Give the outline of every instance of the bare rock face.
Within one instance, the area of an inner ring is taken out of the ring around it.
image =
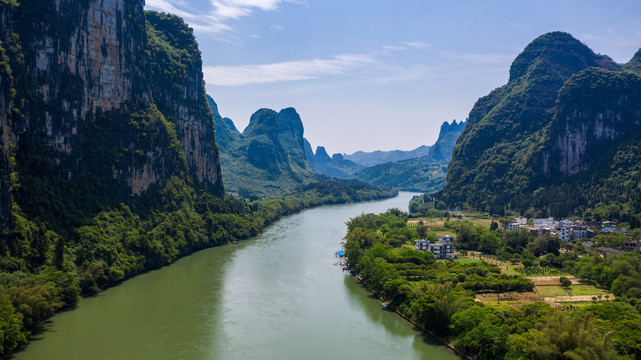
[[[601,69],[591,68],[572,77],[560,92],[556,115],[552,124],[550,138],[550,147],[544,154],[543,172],[547,176],[569,176],[590,169],[601,155],[607,151],[609,147],[633,133],[638,132],[641,122],[641,77],[629,72],[614,72]]]
[[[95,112],[121,109],[128,102],[150,102],[150,97],[145,85],[145,55],[143,51],[146,43],[143,1],[107,0],[85,1],[60,0],[56,1],[26,0],[16,10],[16,22],[22,41],[25,59],[26,80],[33,83],[34,96],[30,99],[32,111],[26,111],[22,130],[30,132],[38,131],[46,137],[48,143],[55,151],[68,154],[73,152],[79,130],[83,122],[92,120]]]
[[[11,219],[11,197],[10,190],[11,182],[10,175],[11,171],[10,164],[10,147],[11,129],[9,125],[10,109],[12,104],[13,96],[11,89],[13,85],[13,78],[10,72],[10,67],[6,60],[6,49],[0,47],[0,89],[0,196],[0,240],[4,239],[5,230],[8,229]],[[0,8],[0,38],[4,47],[11,43],[11,9],[8,5]]]

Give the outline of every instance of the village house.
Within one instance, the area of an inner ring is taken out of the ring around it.
[[[641,242],[633,239],[626,239],[623,244],[624,250],[625,252],[629,252],[635,250],[640,250],[640,246]]]
[[[617,224],[614,222],[610,221],[606,221],[602,223],[601,229],[602,233],[608,233],[616,231]]]
[[[577,225],[576,225],[571,228],[571,239],[575,240],[587,238],[591,238],[594,236],[594,232],[591,230],[589,230],[587,226]]]
[[[416,240],[415,243],[415,249],[423,252],[427,250],[430,242],[429,240],[422,239],[420,240]]]
[[[537,225],[544,226],[551,228],[555,227],[557,222],[552,218],[545,218],[547,219],[540,218],[536,218],[538,219],[534,219],[534,225],[537,226]]]
[[[527,224],[527,219],[522,217],[516,217],[518,218],[513,218],[513,219],[512,223],[508,224],[507,229],[508,230],[518,230],[522,227],[526,226]]]
[[[541,237],[546,234],[551,234],[551,230],[548,225],[540,224],[542,225],[536,225],[530,228],[529,229],[530,234],[533,236],[537,237]]]
[[[439,237],[438,242],[432,243],[428,240],[415,240],[415,249],[422,252],[427,251],[432,252],[437,259],[450,258],[454,259],[458,258],[458,254],[455,252],[455,248],[453,243],[454,237],[449,235]]]

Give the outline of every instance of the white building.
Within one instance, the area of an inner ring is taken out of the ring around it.
[[[601,229],[603,233],[608,233],[616,231],[616,227],[617,227],[616,223],[615,223],[611,221],[606,221],[602,223],[602,229]]]
[[[536,218],[538,219],[534,219],[534,224],[535,226],[540,225],[538,226],[552,228],[556,227],[557,223],[553,218],[545,218],[547,219],[541,218]]]
[[[415,248],[416,250],[424,252],[424,251],[428,250],[428,246],[430,242],[431,241],[427,240],[421,239],[423,240],[416,240],[415,243]]]

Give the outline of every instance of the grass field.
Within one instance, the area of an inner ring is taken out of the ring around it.
[[[493,219],[486,215],[475,213],[464,213],[465,218],[463,219],[456,217],[450,217],[449,220],[446,218],[418,218],[412,219],[408,221],[408,227],[416,227],[420,221],[423,221],[424,226],[431,227],[442,227],[446,221],[454,222],[467,221],[471,222],[475,226],[490,228],[491,223]]]
[[[547,297],[566,296],[571,295],[565,289],[560,286],[544,285],[546,286],[536,286],[535,289],[536,294],[543,297]]]
[[[606,291],[597,287],[593,285],[584,284],[581,284],[577,285],[573,285],[570,287],[574,295],[591,295],[598,296],[598,294],[604,294],[605,296]]]
[[[478,259],[468,258],[463,258],[461,259],[455,259],[454,261],[456,262],[465,264],[466,263],[473,263],[480,262],[482,261]]]
[[[601,300],[606,300],[605,296],[606,294],[610,295],[610,298],[613,298],[611,294],[608,293],[604,290],[594,285],[584,284],[576,284],[570,286],[571,295],[567,290],[561,286],[555,285],[538,285],[535,287],[535,291],[539,296],[546,297],[569,296],[594,296],[598,297],[600,293],[602,296]]]

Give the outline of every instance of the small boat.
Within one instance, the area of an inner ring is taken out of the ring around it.
[[[385,308],[389,307],[387,306],[389,305],[385,302],[381,302],[381,305]]]

